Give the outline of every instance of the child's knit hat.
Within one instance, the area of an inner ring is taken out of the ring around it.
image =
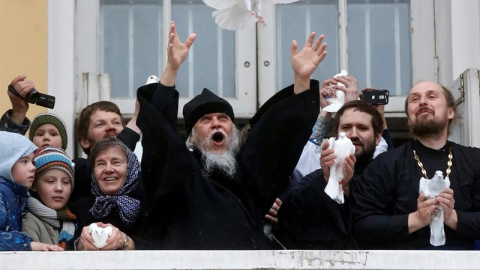
[[[51,147],[46,147],[37,151],[34,158],[36,170],[35,173],[35,180],[48,170],[53,169],[59,169],[63,171],[67,174],[71,181],[72,185],[72,190],[74,185],[74,164],[67,155],[63,149]]]
[[[19,134],[11,132],[0,131],[0,176],[5,179],[14,182],[11,172],[14,165],[20,158],[25,157],[35,152],[37,148],[32,142],[25,137]]]
[[[62,148],[66,150],[68,143],[68,138],[66,130],[66,126],[62,119],[58,116],[54,114],[50,113],[41,113],[36,116],[33,120],[31,124],[29,133],[29,137],[33,142],[33,138],[37,129],[42,125],[47,124],[53,124],[58,130],[60,134],[62,141]]]

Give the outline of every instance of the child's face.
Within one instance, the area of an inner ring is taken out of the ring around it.
[[[42,148],[48,146],[59,148],[63,147],[62,146],[62,139],[58,130],[53,124],[44,124],[40,126],[39,126],[35,132],[32,142],[39,148]]]
[[[35,172],[35,166],[33,162],[34,157],[34,153],[30,154],[30,155],[20,158],[14,165],[11,172],[14,182],[22,186],[29,188],[31,187],[34,180]]]
[[[96,179],[101,191],[106,195],[110,195],[117,194],[124,185],[126,180],[127,166],[127,158],[121,150],[116,147],[110,147],[104,152],[99,154],[95,159],[93,171]]]
[[[59,169],[54,168],[47,171],[40,176],[34,183],[32,187],[32,190],[36,191],[41,201],[47,206],[55,210],[60,210],[66,205],[68,201],[72,191],[72,187],[70,179],[67,174],[63,171]]]

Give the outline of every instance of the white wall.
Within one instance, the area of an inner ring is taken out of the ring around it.
[[[56,97],[55,109],[53,112],[61,117],[65,122],[69,140],[67,150],[68,156],[73,157],[74,149],[76,145],[74,134],[74,121],[75,117],[72,105],[74,104],[74,67],[74,20],[75,0],[49,0],[48,5],[48,93]]]
[[[480,1],[476,0],[456,0],[451,1],[452,19],[452,48],[453,52],[452,56],[453,62],[453,79],[457,78],[464,71],[469,68],[480,69],[480,17]]]

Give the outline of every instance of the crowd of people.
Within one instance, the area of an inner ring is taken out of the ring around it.
[[[82,110],[77,120],[76,140],[88,157],[71,159],[66,152],[69,140],[63,119],[52,113],[40,113],[31,122],[26,116],[29,106],[23,97],[34,89],[34,83],[22,75],[15,77],[10,84],[20,95],[8,93],[12,106],[0,120],[0,251],[125,250],[198,250],[305,249],[446,249],[472,250],[480,237],[480,163],[480,149],[460,145],[448,140],[450,126],[455,116],[455,102],[449,90],[435,82],[422,81],[414,85],[405,101],[405,110],[413,140],[394,148],[384,116],[384,105],[373,105],[362,100],[357,80],[351,75],[328,78],[321,83],[310,78],[326,56],[326,43],[312,31],[300,51],[296,41],[292,41],[291,54],[294,83],[272,96],[241,131],[235,124],[235,113],[230,103],[206,88],[182,107],[187,137],[178,132],[177,118],[179,94],[175,86],[177,74],[197,36],[192,33],[182,42],[172,21],[170,26],[167,64],[159,82],[138,87],[136,110],[131,120],[125,125],[119,108],[112,102],[102,101],[91,104]],[[323,140],[330,121],[333,121],[335,135],[350,138],[356,152],[339,161],[336,152]],[[332,166],[339,163],[344,168],[339,187],[346,199],[342,204],[325,193]],[[432,197],[420,190],[420,180],[430,179],[442,174],[450,184]],[[334,114],[324,110],[339,90],[345,93],[345,104]],[[442,242],[432,241],[439,228],[430,225],[440,217]],[[144,147],[141,161],[133,152],[139,139]],[[96,234],[108,233],[103,245]]]

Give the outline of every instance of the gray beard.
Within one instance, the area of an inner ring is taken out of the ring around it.
[[[213,171],[218,171],[225,174],[230,178],[233,179],[237,169],[236,152],[234,149],[230,149],[224,153],[220,155],[205,151],[201,150],[202,156],[202,160],[204,165],[203,172],[204,175],[207,176],[211,175]]]

